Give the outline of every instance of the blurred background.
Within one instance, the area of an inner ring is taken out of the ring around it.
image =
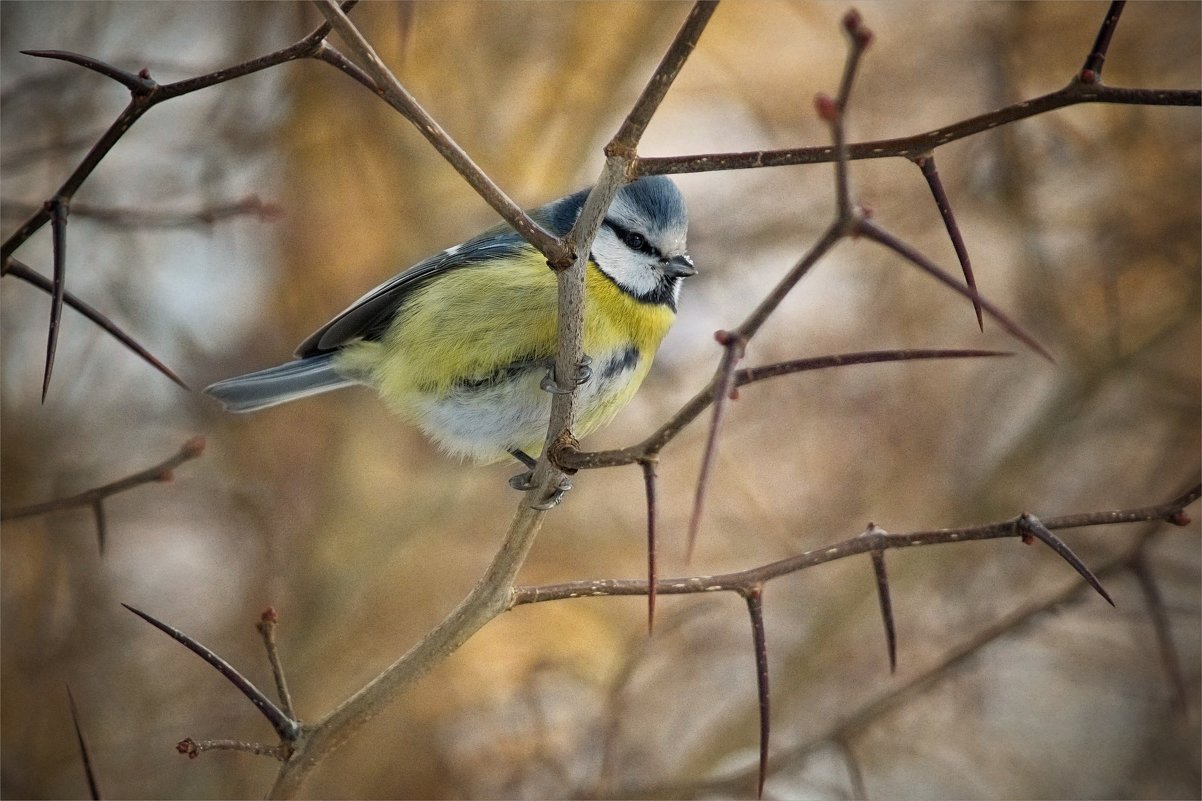
[[[159,462],[195,433],[208,439],[204,458],[107,502],[109,537],[102,557],[86,509],[8,523],[2,529],[1,792],[5,797],[81,797],[87,792],[63,686],[73,689],[105,794],[133,798],[252,798],[269,789],[276,763],[242,753],[175,754],[182,737],[271,740],[262,718],[214,670],[119,607],[128,602],[197,637],[266,689],[272,684],[254,623],[267,605],[280,611],[280,645],[300,716],[315,721],[389,664],[448,613],[483,573],[519,499],[505,483],[517,466],[474,467],[449,461],[365,390],[349,390],[239,418],[170,383],[77,314],[67,310],[49,398],[39,402],[49,296],[8,277],[2,289],[2,499],[5,509],[72,494]],[[706,426],[696,422],[661,457],[661,575],[741,570],[852,536],[871,520],[893,532],[1162,503],[1196,481],[1200,452],[1199,117],[1197,109],[1079,105],[945,146],[936,155],[983,289],[1056,355],[1054,366],[1033,355],[947,290],[867,242],[844,242],[800,284],[749,348],[747,364],[884,347],[989,347],[1015,351],[1009,359],[868,366],[786,377],[745,389],[729,411],[696,557],[683,563],[684,534]],[[1011,798],[1196,797],[1199,790],[1199,526],[1064,531],[1065,540],[1095,569],[1140,549],[1176,642],[1179,683],[1168,679],[1141,584],[1121,565],[1105,577],[1116,610],[1087,590],[1050,604],[1081,580],[1047,549],[1006,540],[890,553],[901,665],[890,676],[868,559],[851,559],[773,581],[765,591],[774,727],[768,797]],[[79,193],[75,203],[135,212],[116,222],[71,215],[67,287],[110,316],[196,387],[281,362],[314,328],[391,274],[494,223],[495,215],[406,122],[356,83],[324,64],[303,61],[223,84],[156,107],[125,136]],[[645,599],[588,599],[523,607],[491,623],[324,764],[305,791],[314,797],[680,797],[753,794],[757,739],[755,675],[745,611],[738,597],[661,597],[656,635],[647,639]],[[610,138],[689,10],[684,3],[488,3],[362,4],[352,16],[406,86],[517,202],[531,207],[592,182]],[[74,50],[165,82],[200,74],[291,44],[321,22],[307,3],[2,3],[0,33],[4,237],[53,192],[129,99],[119,84],[72,65],[20,55],[22,49]],[[1098,3],[858,3],[876,37],[855,90],[850,123],[855,140],[906,136],[1060,88],[1081,65],[1107,7]],[[832,216],[831,166],[680,176],[699,275],[686,284],[679,318],[637,400],[585,448],[622,447],[643,438],[708,381],[720,356],[712,331],[736,326],[816,238]],[[663,155],[826,144],[811,97],[835,90],[843,64],[842,3],[747,3],[722,5],[647,133],[641,153]],[[586,474],[548,519],[519,580],[526,584],[645,575],[642,476],[627,468]],[[1202,6],[1142,2],[1128,6],[1105,64],[1107,84],[1196,89]],[[918,169],[897,159],[854,164],[854,193],[883,225],[954,271],[955,257]],[[253,195],[281,212],[203,222],[201,213]],[[52,257],[46,227],[17,256],[48,276]]]

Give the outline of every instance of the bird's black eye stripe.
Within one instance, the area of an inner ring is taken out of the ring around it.
[[[611,228],[627,247],[655,257],[663,257],[659,249],[650,244],[643,234],[626,228],[607,218],[603,223]]]

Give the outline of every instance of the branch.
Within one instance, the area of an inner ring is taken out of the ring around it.
[[[1024,536],[1016,518],[972,527],[890,534],[879,528],[833,544],[760,566],[725,574],[660,579],[655,587],[658,594],[688,594],[721,591],[744,592],[751,587],[822,564],[874,551]],[[1178,515],[1202,495],[1202,484],[1198,484],[1178,497],[1163,504],[1119,510],[1084,513],[1043,519],[1043,526],[1050,530],[1153,521],[1164,521],[1176,525],[1183,525]],[[583,597],[647,595],[648,585],[644,580],[592,579],[549,585],[516,587],[513,594],[512,606]]]
[[[914,159],[932,151],[939,146],[1054,110],[1082,103],[1101,103],[1155,106],[1202,106],[1202,90],[1145,89],[1126,88],[1080,83],[1075,76],[1072,82],[1060,90],[939,128],[910,136],[848,144],[848,160],[858,160],[897,157]],[[833,146],[814,146],[797,148],[660,157],[640,157],[633,169],[636,176],[693,173],[836,162]]]
[[[507,196],[400,83],[384,64],[371,46],[334,0],[314,0],[331,27],[338,32],[362,64],[363,69],[375,84],[375,93],[412,123],[427,140],[494,210],[527,241],[545,255],[552,264],[568,265],[574,257],[560,240],[541,227]]]
[[[1011,356],[1009,352],[966,349],[937,349],[933,350],[908,350],[868,351],[800,359],[741,369],[734,373],[734,389],[760,381],[791,374],[853,365],[916,360]],[[635,445],[622,449],[591,452],[585,452],[562,449],[555,453],[556,461],[570,470],[592,469],[627,465],[658,454],[690,423],[698,417],[714,400],[715,390],[711,382],[646,439]]]
[[[11,509],[0,510],[0,521],[15,520],[88,505],[93,508],[97,517],[102,551],[104,543],[102,507],[103,501],[112,496],[141,485],[156,482],[169,482],[173,480],[175,467],[202,455],[205,445],[204,437],[197,436],[186,441],[176,454],[151,467],[118,480],[69,497]]]

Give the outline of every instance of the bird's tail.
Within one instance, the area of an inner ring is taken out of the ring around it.
[[[275,367],[217,382],[205,388],[204,392],[220,401],[228,412],[250,412],[351,385],[357,382],[343,376],[334,369],[333,360],[335,353],[331,352],[294,361]]]

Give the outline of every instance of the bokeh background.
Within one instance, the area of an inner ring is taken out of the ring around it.
[[[73,688],[105,794],[133,798],[251,798],[267,792],[276,764],[240,753],[174,754],[180,738],[270,739],[264,720],[212,669],[119,607],[128,602],[196,636],[266,688],[271,682],[254,623],[269,604],[281,613],[280,644],[301,716],[319,718],[398,656],[456,605],[486,567],[519,498],[505,484],[514,467],[458,465],[442,456],[366,391],[350,390],[236,419],[173,385],[69,310],[48,400],[39,402],[49,297],[8,277],[2,286],[3,505],[8,508],[74,493],[156,463],[198,432],[209,446],[168,484],[147,485],[108,501],[109,542],[102,556],[86,509],[6,524],[2,533],[1,792],[5,797],[78,797],[87,793],[63,686]],[[1049,365],[987,323],[980,333],[965,302],[868,243],[844,243],[800,284],[749,349],[747,363],[889,347],[998,347],[1016,352],[1006,360],[873,366],[782,378],[744,390],[728,417],[697,555],[684,565],[683,538],[705,427],[695,423],[662,454],[661,568],[665,576],[746,568],[855,535],[871,520],[893,532],[1167,501],[1196,479],[1200,450],[1199,117],[1197,109],[1081,105],[942,147],[937,156],[984,290],[1057,355]],[[891,553],[900,667],[890,676],[868,560],[848,560],[771,582],[765,597],[774,711],[771,797],[1011,798],[1196,797],[1199,791],[1199,534],[1198,523],[1070,531],[1065,537],[1089,565],[1103,566],[1140,543],[1176,642],[1181,685],[1168,681],[1140,583],[1123,568],[1106,577],[1117,610],[1087,591],[1040,612],[1080,579],[1046,549],[1001,541]],[[195,386],[280,362],[314,328],[388,275],[495,222],[495,215],[398,115],[329,66],[310,61],[276,68],[161,105],[129,131],[75,200],[136,213],[118,224],[71,216],[68,288],[110,315]],[[751,795],[757,743],[754,667],[745,612],[738,597],[662,597],[656,636],[647,639],[643,599],[591,599],[524,607],[493,622],[329,759],[306,790],[314,797],[615,797]],[[352,15],[403,82],[513,198],[530,207],[591,182],[612,134],[689,9],[678,3],[483,3],[363,4]],[[291,43],[320,22],[307,3],[1,3],[3,234],[57,187],[127,100],[118,84],[73,66],[20,55],[29,48],[75,50],[166,81],[203,73]],[[850,125],[857,140],[913,134],[1061,87],[1081,64],[1107,6],[1096,3],[858,3],[877,36],[856,88]],[[830,165],[682,176],[699,276],[687,283],[679,317],[639,398],[586,447],[622,446],[641,439],[707,382],[720,356],[711,332],[736,325],[827,225],[833,201]],[[837,25],[846,4],[752,2],[722,5],[648,132],[642,153],[664,155],[826,143],[810,99],[837,86],[845,47]],[[579,475],[565,504],[549,515],[521,582],[644,575],[644,518],[640,473],[632,468]],[[1141,3],[1128,6],[1105,65],[1108,84],[1168,88],[1198,87],[1200,5]],[[954,255],[918,170],[905,161],[855,163],[854,191],[882,224],[954,270]],[[255,194],[281,214],[175,226],[150,225],[159,214],[195,212]],[[47,275],[52,265],[47,228],[17,254]],[[998,623],[1027,609],[1022,626]]]

